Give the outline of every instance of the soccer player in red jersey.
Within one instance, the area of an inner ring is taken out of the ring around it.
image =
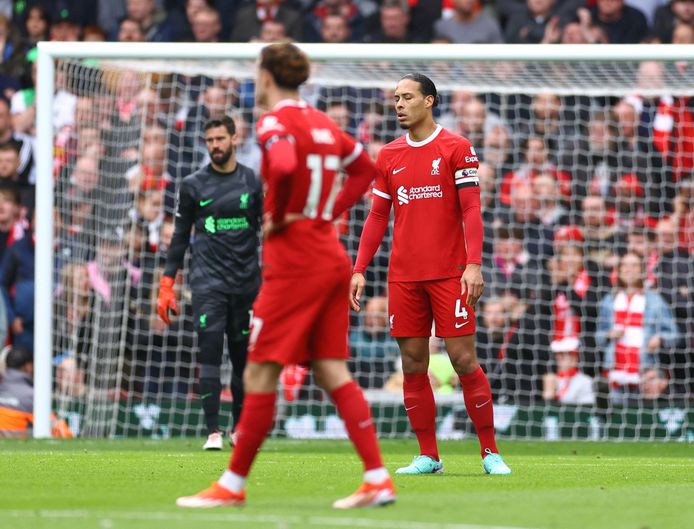
[[[184,507],[205,507],[245,504],[245,480],[258,451],[273,424],[278,378],[285,364],[310,364],[316,381],[330,396],[364,465],[364,482],[355,493],[334,503],[335,508],[367,507],[392,503],[396,496],[390,476],[383,464],[369,407],[360,388],[351,378],[346,361],[349,356],[347,337],[349,310],[350,260],[338,240],[333,221],[360,198],[372,183],[375,167],[360,144],[339,129],[331,119],[299,99],[298,89],[309,77],[310,64],[306,55],[290,42],[267,46],[261,51],[256,80],[256,105],[270,109],[257,123],[257,137],[263,153],[261,173],[266,184],[262,285],[254,306],[250,332],[248,361],[244,375],[246,395],[229,468],[213,485],[194,496],[178,498],[177,505]],[[341,169],[349,176],[341,189],[337,178]]]
[[[389,313],[391,333],[397,339],[401,352],[404,375],[404,405],[420,446],[420,453],[410,465],[398,469],[395,473],[412,474],[437,473],[443,470],[437,447],[435,424],[436,407],[427,372],[429,357],[428,341],[434,321],[436,335],[443,338],[451,361],[460,379],[467,410],[479,437],[484,470],[490,474],[509,474],[511,470],[498,453],[495,441],[492,397],[488,380],[477,359],[475,344],[475,315],[473,307],[483,292],[484,284],[480,269],[483,232],[481,213],[477,154],[468,140],[444,129],[433,120],[432,109],[437,105],[437,93],[434,83],[424,75],[416,73],[404,76],[396,87],[394,98],[398,122],[408,133],[383,147],[377,160],[377,175],[373,190],[373,204],[362,233],[351,285],[351,305],[358,312],[360,299],[365,283],[364,272],[377,249],[387,228],[391,206],[395,214],[393,240],[388,281]]]

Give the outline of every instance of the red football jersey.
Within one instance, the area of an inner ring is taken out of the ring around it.
[[[362,151],[361,145],[347,134],[341,131],[327,115],[301,102],[293,100],[284,100],[277,104],[274,109],[259,120],[257,126],[257,137],[263,156],[261,175],[268,175],[267,149],[276,141],[287,138],[294,144],[297,160],[296,171],[291,176],[288,185],[278,186],[266,181],[265,212],[272,214],[279,197],[286,205],[285,214],[294,213],[305,215],[306,219],[291,223],[288,227],[267,239],[263,247],[264,274],[297,275],[343,264],[348,258],[339,240],[332,221],[332,208],[342,185],[338,176],[342,167],[348,166]]]
[[[390,260],[389,281],[421,281],[461,276],[466,264],[466,247],[458,189],[469,186],[480,186],[477,174],[478,158],[474,149],[467,139],[449,132],[438,125],[434,133],[427,139],[417,142],[410,140],[409,133],[388,144],[381,150],[377,162],[378,171],[373,190],[374,194],[392,201],[395,214],[393,244]]]

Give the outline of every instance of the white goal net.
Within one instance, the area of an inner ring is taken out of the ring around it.
[[[441,94],[435,117],[441,125],[470,139],[479,154],[485,237],[484,253],[485,295],[476,308],[478,355],[492,385],[498,435],[510,438],[694,439],[694,352],[694,183],[694,62],[638,59],[641,47],[633,47],[632,59],[546,61],[530,52],[524,60],[497,60],[462,47],[459,61],[440,47],[404,47],[390,57],[340,59],[314,52],[312,78],[301,94],[311,104],[328,113],[375,155],[382,146],[400,135],[392,107],[392,91],[403,74],[418,71],[432,78]],[[181,316],[168,328],[157,319],[154,307],[172,227],[175,192],[183,177],[208,162],[201,128],[208,117],[232,114],[239,130],[238,161],[257,170],[260,160],[253,130],[258,115],[253,102],[254,53],[237,60],[205,60],[202,50],[198,59],[59,58],[55,64],[54,115],[65,114],[61,127],[53,130],[54,224],[52,351],[53,407],[80,436],[166,436],[201,434],[204,430],[196,380],[196,343],[186,282],[180,287]],[[387,335],[387,274],[391,229],[367,271],[366,311],[352,315],[350,364],[359,383],[366,389],[381,436],[409,436],[396,343]],[[294,367],[283,374],[275,433],[295,437],[338,437],[346,435],[328,399],[302,370]],[[474,435],[456,377],[439,339],[432,338],[430,372],[438,403],[440,435],[456,438]],[[370,200],[367,195],[337,224],[340,237],[353,260]],[[229,364],[224,360],[221,425],[230,421]]]

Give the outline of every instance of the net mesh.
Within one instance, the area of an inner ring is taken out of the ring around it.
[[[682,62],[571,62],[317,61],[302,97],[329,114],[375,156],[381,146],[400,135],[392,110],[392,92],[401,75],[418,70],[434,79],[441,95],[435,118],[445,127],[469,138],[479,153],[485,236],[484,255],[485,295],[477,308],[477,354],[489,376],[494,396],[497,431],[505,437],[661,439],[694,437],[690,406],[694,377],[691,352],[694,317],[693,265],[689,252],[694,241],[694,191],[691,180],[694,163],[694,68]],[[57,63],[55,110],[66,117],[55,129],[54,158],[56,241],[54,348],[56,406],[81,436],[202,434],[204,428],[197,396],[196,343],[187,284],[180,286],[181,316],[167,328],[156,318],[154,307],[171,232],[176,188],[183,178],[208,161],[201,128],[207,117],[233,114],[239,131],[238,160],[258,171],[261,156],[254,139],[253,61],[61,61]],[[391,228],[367,272],[366,310],[351,317],[351,369],[369,397],[381,436],[409,435],[401,394],[402,381],[397,344],[388,336],[387,273]],[[283,372],[275,433],[295,437],[338,437],[347,435],[328,400],[301,367]],[[458,383],[440,340],[432,337],[430,371],[440,409],[439,433],[450,438],[473,435]],[[342,242],[354,260],[370,200],[367,195],[337,224]],[[222,427],[228,422],[230,367],[224,358]],[[638,281],[630,288],[625,254],[636,255]]]

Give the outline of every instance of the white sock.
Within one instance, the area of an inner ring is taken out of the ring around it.
[[[364,482],[371,484],[376,484],[381,483],[389,477],[389,474],[385,467],[380,467],[380,468],[369,470],[364,472]]]
[[[229,470],[225,470],[223,474],[218,481],[219,484],[225,488],[235,493],[240,493],[244,489],[246,478],[234,473]]]

